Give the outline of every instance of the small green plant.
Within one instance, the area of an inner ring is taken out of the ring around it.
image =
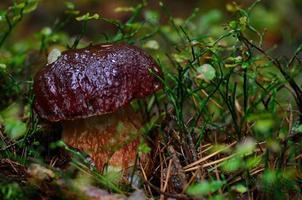
[[[1,184],[0,187],[0,191],[1,191],[0,195],[1,199],[6,200],[22,199],[23,197],[22,191],[20,187],[17,183],[10,183],[8,184]]]

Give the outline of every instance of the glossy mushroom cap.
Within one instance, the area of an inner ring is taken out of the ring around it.
[[[140,48],[122,43],[118,44],[101,44],[81,49],[67,50],[60,55],[55,62],[47,65],[36,75],[34,83],[35,100],[34,107],[39,116],[50,121],[72,120],[111,113],[128,104],[132,99],[144,97],[153,93],[161,87],[160,81],[150,72],[152,71],[159,76],[161,75],[160,69],[154,60],[148,55],[143,52]]]

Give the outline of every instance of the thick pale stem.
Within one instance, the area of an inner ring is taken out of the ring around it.
[[[141,127],[141,119],[129,106],[116,112],[99,116],[91,117],[84,119],[80,119],[69,121],[65,121],[63,124],[63,138],[64,142],[73,147],[83,151],[90,155],[99,171],[102,171],[106,163],[110,166],[115,167],[124,171],[129,167],[133,166],[135,161],[137,150],[140,140],[139,128]]]

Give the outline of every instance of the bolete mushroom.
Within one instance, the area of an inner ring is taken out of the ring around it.
[[[140,135],[139,131],[142,121],[140,116],[133,111],[129,103],[134,99],[138,98],[142,98],[151,94],[161,88],[161,83],[150,71],[160,76],[162,72],[152,57],[143,52],[140,48],[122,43],[118,44],[105,44],[95,45],[80,49],[71,49],[56,55],[56,60],[48,64],[42,69],[37,74],[34,81],[34,91],[35,95],[34,108],[41,118],[54,122],[62,121],[63,127],[63,141],[69,145],[85,152],[92,158],[98,170],[102,171],[106,163],[123,171],[134,164],[138,146],[140,142]]]

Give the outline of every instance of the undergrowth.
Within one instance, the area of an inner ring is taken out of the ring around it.
[[[128,185],[119,186],[115,181],[115,176],[108,174],[101,174],[90,167],[83,152],[78,152],[66,146],[60,139],[60,125],[47,125],[41,121],[32,109],[33,96],[32,87],[34,74],[46,63],[47,55],[54,47],[64,49],[85,47],[92,43],[117,42],[124,42],[142,47],[156,59],[163,72],[163,77],[158,77],[163,85],[163,89],[146,100],[141,100],[133,103],[144,115],[145,125],[142,131],[149,144],[141,144],[140,154],[152,151],[156,162],[150,177],[141,181],[146,196],[150,198],[163,198],[170,197],[180,199],[200,198],[205,199],[233,199],[237,198],[260,199],[301,199],[301,173],[302,91],[300,86],[301,78],[301,61],[298,57],[302,50],[302,45],[293,46],[292,56],[276,56],[277,48],[264,45],[265,32],[257,29],[250,18],[254,9],[262,3],[258,1],[248,7],[244,8],[235,3],[226,5],[233,19],[224,22],[219,11],[201,13],[197,8],[186,19],[174,18],[165,3],[159,2],[160,10],[151,10],[145,1],[134,7],[120,7],[116,11],[129,13],[129,19],[124,22],[103,17],[101,14],[81,13],[72,2],[65,3],[66,8],[63,14],[46,27],[41,27],[39,31],[27,38],[13,39],[14,31],[25,16],[30,15],[37,9],[39,1],[35,0],[14,1],[6,10],[0,11],[0,110],[0,157],[0,199],[27,199],[45,197],[69,199],[76,188],[72,182],[77,183],[80,178],[75,175],[75,171],[82,171],[99,187],[125,195],[129,194],[135,190]],[[99,32],[92,38],[86,38],[89,25],[92,21],[107,23],[115,27],[115,33]],[[46,173],[51,186],[42,179],[34,180],[27,177],[34,163]],[[68,25],[76,22],[81,29],[78,35],[69,35],[65,30]],[[67,171],[60,168],[71,162],[71,166]],[[60,179],[66,180],[63,186],[56,181]],[[72,156],[66,159],[67,154]]]

